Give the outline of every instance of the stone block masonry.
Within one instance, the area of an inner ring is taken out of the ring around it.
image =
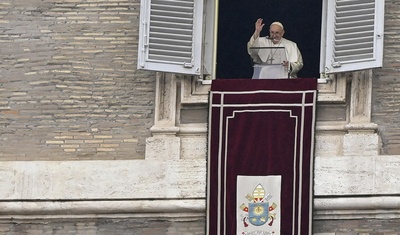
[[[138,32],[139,0],[102,0],[98,1],[66,0],[61,1],[47,0],[25,0],[17,1],[5,0],[0,2],[0,153],[0,160],[53,160],[106,159],[144,159],[145,139],[150,136],[149,128],[153,125],[154,95],[154,73],[136,71]]]
[[[126,218],[122,219],[114,218],[73,219],[47,219],[46,221],[40,220],[25,220],[15,219],[11,221],[4,221],[0,222],[0,234],[9,235],[29,234],[30,235],[55,234],[64,235],[68,234],[81,235],[178,235],[206,235],[205,225],[205,217],[192,217],[190,218],[182,218],[178,219],[170,218]],[[313,234],[318,235],[400,235],[399,225],[400,220],[396,219],[389,220],[385,219],[381,219],[365,220],[348,220],[314,221]]]
[[[182,200],[182,204],[197,208],[192,204],[187,204],[187,198],[202,199],[205,195],[205,165],[199,159],[203,159],[197,143],[187,132],[181,136],[181,151],[187,158],[169,160],[167,165],[163,155],[142,161],[145,157],[146,139],[152,136],[150,130],[154,123],[156,77],[153,72],[136,71],[140,0],[0,0],[0,156],[2,205],[11,208],[24,218],[17,218],[11,213],[3,213],[0,219],[0,234],[10,235],[31,234],[142,234],[205,235],[205,216],[172,218],[168,211],[148,213],[114,213],[120,208],[105,208],[109,213],[103,217],[93,213],[93,218],[83,217],[79,214],[86,208],[62,207],[67,214],[50,214],[45,218],[30,213],[25,202],[42,203],[38,210],[51,211],[52,202],[69,205],[78,202],[86,203],[94,198],[99,201],[99,208],[103,210],[106,203],[112,204],[119,200],[129,203],[139,203],[157,198],[167,203]],[[398,15],[400,5],[398,0],[386,0],[384,68],[373,70],[372,113],[372,122],[378,125],[383,144],[381,154],[395,155],[400,153],[399,116],[399,85],[398,81],[399,39]],[[375,235],[389,235],[400,234],[398,210],[383,210],[376,219],[335,219],[314,221],[314,232],[326,235],[362,234]],[[396,170],[393,164],[387,167],[371,166],[372,169],[390,169],[381,178],[391,175]],[[147,209],[146,203],[135,210]],[[382,163],[396,163],[393,159]],[[105,163],[97,160],[110,160]]]
[[[314,234],[318,234],[341,235],[400,235],[400,221],[397,217],[396,219],[365,219],[343,220],[323,220],[314,222]]]
[[[22,234],[37,235],[50,234],[67,235],[152,235],[205,235],[205,223],[204,218],[196,217],[195,218],[177,219],[171,218],[167,219],[151,218],[138,218],[120,219],[116,218],[102,219],[62,219],[49,219],[45,221],[31,220],[15,220],[4,223],[0,222],[0,234],[9,235],[18,235]]]

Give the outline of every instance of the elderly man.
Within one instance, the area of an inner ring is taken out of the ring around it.
[[[259,18],[255,24],[255,31],[249,41],[247,45],[248,53],[253,58],[254,63],[258,64],[265,63],[264,59],[261,58],[258,50],[252,50],[249,48],[260,47],[285,47],[287,61],[282,61],[282,65],[287,69],[290,78],[296,78],[298,72],[302,69],[303,65],[303,61],[301,53],[297,46],[297,44],[282,37],[285,33],[283,25],[279,22],[273,22],[270,26],[269,30],[270,36],[268,37],[260,37],[260,33],[264,26],[263,19]]]

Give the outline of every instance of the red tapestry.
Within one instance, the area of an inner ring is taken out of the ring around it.
[[[317,79],[266,79],[260,80],[237,79],[233,80],[213,80],[210,95],[210,104],[207,205],[207,235],[232,235],[236,234],[245,235],[303,235],[312,234],[313,160],[314,133]]]

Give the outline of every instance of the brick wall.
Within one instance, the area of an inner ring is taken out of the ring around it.
[[[379,125],[379,133],[382,139],[382,154],[389,154],[396,155],[400,154],[400,114],[400,76],[399,71],[400,65],[399,61],[400,57],[400,46],[399,41],[400,37],[400,33],[398,13],[400,10],[400,1],[392,0],[385,0],[385,24],[384,59],[383,68],[381,69],[374,70],[373,87],[373,95],[372,99],[373,105],[372,121]]]
[[[139,0],[64,0],[60,1],[50,0],[1,0],[0,6],[0,160],[52,160],[75,159],[131,159],[144,158],[145,140],[150,134],[149,129],[153,124],[154,96],[154,73],[136,71],[136,65],[138,32]]]

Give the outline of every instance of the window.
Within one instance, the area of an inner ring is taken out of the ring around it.
[[[218,0],[141,0],[140,31],[138,57],[138,69],[194,75],[204,75],[211,74],[211,78],[215,78],[216,51]],[[321,36],[320,73],[328,74],[372,68],[382,66],[383,46],[384,1],[380,0],[323,0]]]

